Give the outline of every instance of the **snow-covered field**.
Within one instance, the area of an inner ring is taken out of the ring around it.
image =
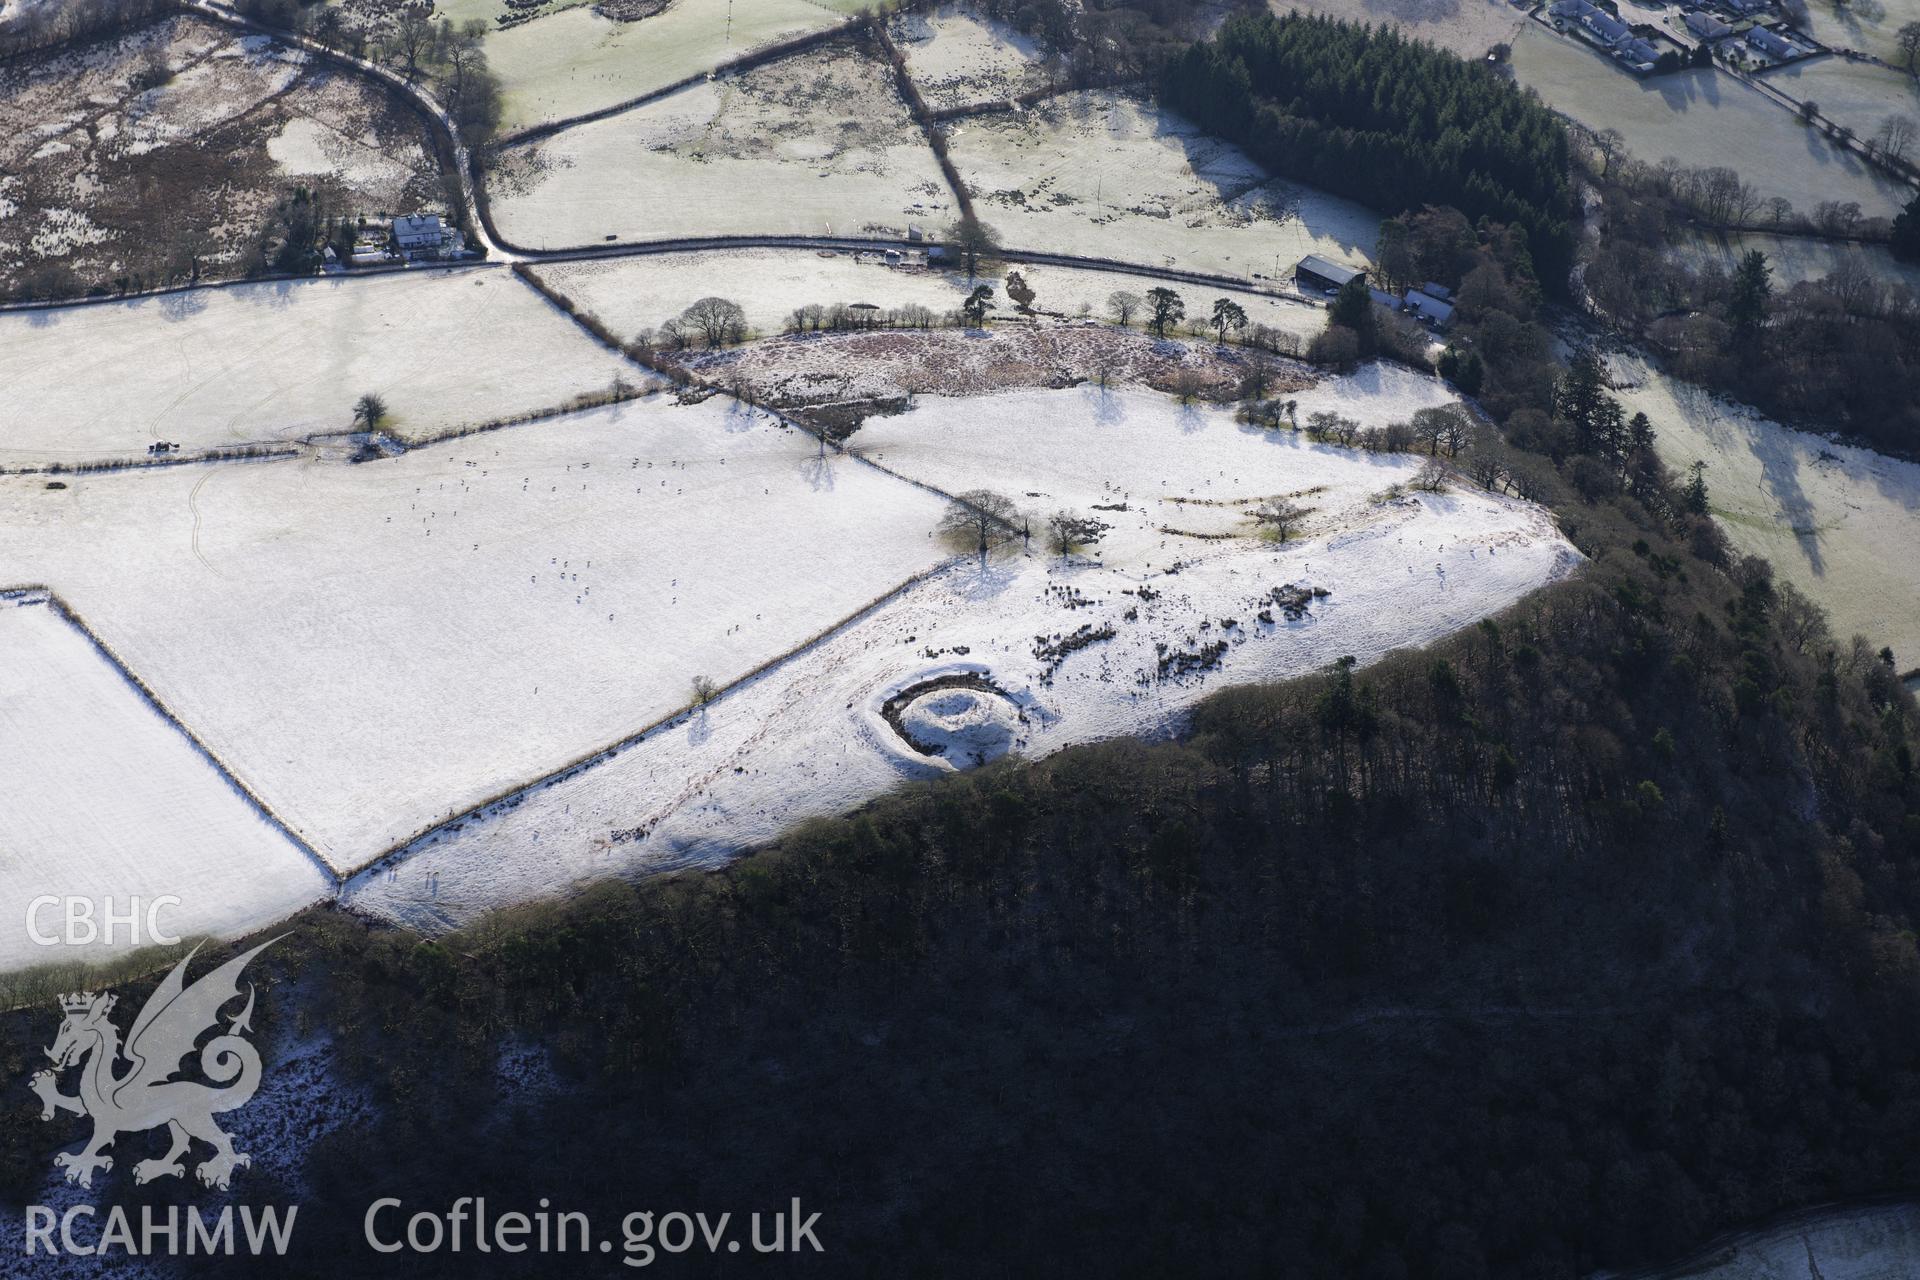
[[[538,268],[539,276],[626,338],[659,325],[700,297],[716,294],[740,302],[753,329],[762,334],[781,333],[794,309],[807,305],[866,302],[888,310],[921,304],[942,315],[958,309],[972,287],[963,273],[889,268],[872,255],[786,250],[744,250],[555,264]],[[1075,317],[1084,305],[1095,318],[1110,319],[1108,299],[1115,292],[1145,293],[1155,280],[1113,272],[1014,264],[1036,295],[1035,307]],[[1196,317],[1210,311],[1213,298],[1228,295],[1243,307],[1252,321],[1309,338],[1325,326],[1325,311],[1300,302],[1247,292],[1175,285]],[[996,315],[1011,311],[1001,279],[988,279],[995,288]]]
[[[891,30],[913,80],[930,109],[937,111],[979,103],[1010,99],[1048,84],[1036,43],[1006,23],[957,7],[944,7],[927,14],[902,14],[893,20]]]
[[[723,79],[704,82],[657,101],[502,153],[489,180],[500,231],[510,241],[533,249],[598,244],[606,239],[653,240],[689,235],[752,233],[853,234],[884,226],[903,236],[909,221],[951,222],[951,199],[920,130],[911,120],[885,64],[845,44],[834,44]]]
[[[0,506],[9,535],[0,547],[0,581],[50,584],[246,785],[337,868],[349,868],[447,814],[631,733],[688,702],[695,675],[726,682],[839,619],[945,555],[929,536],[943,502],[866,466],[817,467],[812,439],[719,400],[685,408],[659,397],[457,441],[362,465],[323,461],[204,465],[73,478],[67,491],[45,492],[40,476],[0,479]]]
[[[1858,201],[1867,216],[1892,216],[1905,202],[1905,188],[1800,123],[1789,110],[1718,70],[1692,70],[1638,80],[1588,50],[1529,21],[1513,48],[1512,64],[1519,83],[1535,88],[1549,105],[1594,129],[1617,128],[1634,157],[1650,164],[1669,156],[1690,167],[1730,166],[1765,198],[1784,197],[1802,214],[1810,214],[1822,200]]]
[[[768,45],[844,22],[844,7],[801,0],[678,0],[660,14],[634,22],[615,22],[582,5],[486,36],[485,49],[504,96],[503,133],[592,112],[649,93]]]
[[[973,195],[978,215],[1009,245],[1243,276],[1289,277],[1299,257],[1312,252],[1355,264],[1365,262],[1377,239],[1379,216],[1356,204],[1272,178],[1240,150],[1203,133],[1181,118],[1113,92],[1085,91],[1054,98],[1026,112],[961,120],[950,129],[950,156]],[[1298,197],[1301,218],[1280,223],[1274,214],[1289,192]]]
[[[1827,610],[1833,632],[1843,641],[1858,631],[1876,646],[1892,645],[1901,671],[1920,665],[1920,560],[1920,466],[1790,429],[1668,377],[1641,359],[1616,355],[1611,363],[1628,411],[1645,410],[1656,426],[1660,456],[1678,472],[1704,459],[1711,505],[1736,548],[1769,559],[1779,574]]]
[[[916,729],[992,754],[1000,745],[1034,755],[1103,736],[1164,731],[1201,695],[1228,682],[1277,678],[1315,669],[1346,653],[1367,660],[1469,624],[1574,567],[1578,559],[1542,511],[1460,485],[1438,496],[1392,491],[1416,472],[1419,459],[1355,454],[1241,426],[1217,409],[1186,409],[1154,393],[1083,388],[960,399],[923,398],[907,415],[871,421],[861,436],[867,452],[904,475],[958,488],[999,487],[1038,523],[1061,506],[1109,519],[1114,528],[1091,558],[1062,559],[1035,545],[953,564],[809,650],[589,769],[530,789],[359,874],[346,891],[358,908],[429,931],[461,923],[501,903],[557,893],[596,877],[718,861],[806,816],[842,811],[901,781],[955,767],[910,748],[881,714],[888,701],[944,677],[972,679],[908,699],[903,717]],[[1335,407],[1376,423],[1445,398],[1433,382],[1372,368],[1300,395],[1300,412]],[[1304,533],[1282,546],[1255,536],[1244,503],[1285,492],[1314,509]],[[1273,593],[1290,584],[1326,589],[1292,620]],[[859,464],[839,456],[826,468],[844,484]]]
[[[265,818],[176,726],[167,721],[43,592],[0,593],[0,811],[0,970],[105,957],[105,943],[38,946],[28,930],[29,904],[43,895],[86,899],[102,917],[109,902],[124,915],[139,897],[144,908],[165,895],[179,900],[154,916],[162,930],[180,935],[241,933],[298,910],[330,890],[332,884],[315,861]],[[42,908],[36,922],[42,934],[62,932],[61,907]],[[129,950],[128,929],[121,925],[111,950]]]
[[[145,457],[148,444],[167,439],[188,452],[350,430],[354,403],[367,391],[384,397],[393,415],[387,429],[410,438],[557,405],[575,395],[607,389],[617,373],[634,380],[634,372],[504,269],[405,272],[380,278],[263,283],[122,302],[0,315],[0,381],[7,399],[0,413],[0,468]]]

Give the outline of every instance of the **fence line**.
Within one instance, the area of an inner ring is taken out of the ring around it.
[[[452,815],[430,824],[384,850],[349,876],[356,879],[407,859],[462,829],[469,820],[491,817],[516,807],[529,795],[566,782],[693,715],[697,711],[725,699],[779,667],[799,657],[928,580],[969,559],[969,556],[950,557],[914,574],[779,653],[769,657],[722,686],[704,703],[687,702],[615,741],[592,750],[530,780],[517,783]]]

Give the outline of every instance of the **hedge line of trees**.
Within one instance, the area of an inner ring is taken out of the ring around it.
[[[1315,16],[1263,14],[1232,17],[1212,41],[1192,45],[1170,63],[1160,81],[1161,99],[1208,129],[1240,144],[1272,170],[1393,214],[1431,204],[1457,207],[1473,222],[1485,218],[1523,229],[1542,279],[1559,282],[1572,264],[1574,243],[1566,131],[1537,97],[1491,75],[1482,67],[1388,29],[1354,25]]]
[[[179,0],[59,0],[34,4],[1,6],[0,19],[0,59],[72,42],[89,41],[132,30],[182,10]]]

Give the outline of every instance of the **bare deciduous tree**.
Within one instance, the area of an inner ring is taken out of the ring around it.
[[[746,324],[744,310],[732,300],[710,295],[698,300],[684,310],[679,318],[685,327],[698,333],[710,349],[739,340],[744,336]]]
[[[369,392],[361,396],[355,403],[353,411],[353,421],[356,426],[366,431],[373,431],[378,429],[388,416],[388,407],[382,397],[375,393]]]
[[[1289,498],[1276,496],[1264,500],[1252,510],[1251,516],[1262,528],[1273,532],[1278,541],[1285,542],[1298,527],[1308,513],[1308,509]]]
[[[1894,161],[1903,160],[1912,146],[1916,133],[1916,123],[1911,117],[1904,115],[1891,115],[1884,118],[1874,136],[1874,144],[1881,154]]]
[[[1436,456],[1443,451],[1449,456],[1453,456],[1470,441],[1472,432],[1471,420],[1464,411],[1452,404],[1419,409],[1413,414],[1412,423],[1415,438],[1417,442],[1427,447],[1430,456]]]
[[[1098,543],[1111,525],[1097,518],[1063,510],[1054,514],[1049,520],[1049,547],[1058,554],[1064,556]]]
[[[1022,534],[1018,509],[1011,499],[989,490],[980,489],[964,492],[955,498],[937,526],[937,531],[943,536],[974,548],[983,558],[991,548]]]

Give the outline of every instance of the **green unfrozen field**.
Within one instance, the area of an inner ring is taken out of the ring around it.
[[[588,7],[570,8],[486,37],[486,52],[501,83],[504,99],[503,133],[592,112],[645,94],[765,46],[844,22],[850,0],[825,5],[811,0],[678,0],[656,16],[629,23],[610,21]]]
[[[1513,65],[1517,80],[1536,89],[1548,104],[1593,129],[1618,128],[1635,158],[1651,163],[1669,156],[1690,167],[1728,166],[1766,197],[1783,196],[1804,214],[1824,200],[1857,200],[1866,216],[1893,216],[1910,196],[1903,185],[1871,169],[1863,160],[1832,145],[1820,133],[1801,124],[1790,111],[1721,72],[1702,69],[1637,80],[1586,49],[1530,23],[1514,46]]]

